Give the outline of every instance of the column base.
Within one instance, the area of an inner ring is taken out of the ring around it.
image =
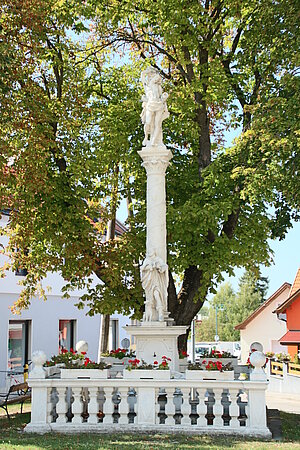
[[[129,335],[134,336],[134,341],[136,348],[136,355],[137,359],[143,360],[148,363],[152,364],[156,359],[160,364],[163,356],[170,358],[169,366],[172,371],[179,371],[179,359],[177,343],[178,336],[185,334],[186,330],[189,326],[178,326],[172,325],[172,318],[170,322],[142,322],[141,326],[132,325],[123,327]]]

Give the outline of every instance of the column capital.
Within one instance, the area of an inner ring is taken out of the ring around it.
[[[149,146],[138,152],[143,161],[143,165],[148,173],[155,173],[159,174],[160,173],[164,174],[166,169],[167,168],[172,157],[172,152],[164,146]]]

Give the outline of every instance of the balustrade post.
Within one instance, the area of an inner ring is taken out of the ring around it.
[[[99,410],[98,397],[97,399],[98,393],[98,387],[92,386],[94,387],[89,387],[89,395],[88,412],[89,416],[88,419],[88,423],[91,424],[97,424],[98,422],[98,414]]]
[[[175,423],[174,417],[173,417],[175,414],[174,395],[174,388],[172,387],[170,388],[166,388],[165,391],[167,395],[167,402],[165,406],[165,413],[167,416],[165,420],[165,424],[168,425],[174,425]]]
[[[104,415],[103,422],[105,424],[112,424],[113,422],[114,405],[113,401],[114,389],[113,387],[106,387],[104,393],[105,397],[105,401],[103,407],[103,411]]]
[[[265,391],[268,384],[264,383],[260,386],[252,387],[250,381],[248,389],[248,406],[249,416],[248,421],[249,427],[256,429],[262,429],[267,427],[266,422],[266,412]]]
[[[188,387],[186,388],[181,388],[182,396],[182,400],[183,402],[181,406],[181,415],[182,413],[181,424],[184,425],[191,425],[191,420],[190,416],[191,412],[190,395],[190,388]]]
[[[137,393],[137,425],[154,425],[156,422],[156,405],[157,397],[155,397],[155,388],[150,386],[148,387],[139,387],[139,385],[136,389]]]
[[[198,426],[202,427],[206,427],[207,425],[207,418],[205,417],[207,413],[207,406],[205,403],[205,396],[207,389],[205,388],[197,388],[197,389],[199,396],[199,404],[197,409],[198,411],[199,416],[198,421]]]
[[[229,409],[229,413],[231,418],[230,421],[230,427],[233,428],[238,428],[240,427],[240,423],[238,419],[238,418],[240,414],[240,410],[239,406],[237,402],[238,399],[239,389],[235,389],[231,387],[229,392],[230,396],[231,403]]]
[[[56,418],[56,423],[66,423],[67,419],[66,415],[68,408],[68,404],[66,398],[66,387],[64,386],[62,387],[57,387],[58,401],[56,405],[56,412],[58,415],[57,420]]]
[[[119,413],[120,415],[118,424],[128,424],[128,414],[129,410],[128,397],[128,387],[119,387],[119,391],[121,399],[121,401],[119,404]]]
[[[50,390],[47,386],[43,387],[41,382],[38,386],[34,386],[34,382],[31,381],[32,394],[31,411],[31,422],[26,427],[28,431],[38,431],[39,429],[43,429],[43,431],[49,431],[50,427],[48,421],[48,399],[50,396]]]
[[[81,396],[82,396],[82,387],[72,387],[73,397],[74,397],[74,401],[72,405],[72,412],[74,416],[72,420],[72,423],[77,424],[82,423],[83,419],[82,416],[83,408],[83,404]]]
[[[222,416],[223,414],[223,407],[222,402],[221,404],[222,398],[223,388],[219,388],[215,387],[213,389],[215,401],[213,409],[214,413],[214,418],[213,425],[216,427],[223,427],[224,424]]]

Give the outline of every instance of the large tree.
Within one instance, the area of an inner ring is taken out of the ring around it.
[[[3,179],[1,190],[2,205],[13,210],[10,226],[11,248],[18,248],[12,259],[14,265],[21,260],[29,272],[19,306],[26,305],[36,286],[47,270],[60,270],[68,283],[65,290],[84,285],[93,272],[102,281],[81,300],[88,303],[91,313],[130,312],[141,315],[143,300],[138,270],[145,251],[145,174],[137,154],[142,140],[138,99],[140,95],[138,76],[143,66],[151,64],[160,71],[170,95],[168,104],[171,115],[165,126],[165,141],[174,156],[167,174],[168,263],[170,267],[169,310],[178,325],[188,325],[201,307],[207,295],[222,279],[223,271],[231,274],[237,265],[254,269],[271,261],[268,238],[283,238],[299,208],[297,129],[298,80],[296,71],[297,1],[203,1],[163,0],[116,1],[58,2],[32,1],[26,4],[34,20],[28,21],[23,2],[5,0],[2,8],[1,41],[5,57],[0,60],[8,74],[0,82],[1,102],[6,105],[7,113],[2,119],[1,160]],[[129,211],[128,232],[120,239],[103,243],[99,236],[107,220],[114,219],[116,207],[122,197],[127,199]],[[231,148],[224,148],[224,130],[241,126],[241,135]]]

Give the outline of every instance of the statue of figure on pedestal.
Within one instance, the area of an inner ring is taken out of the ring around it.
[[[165,319],[165,314],[167,311],[168,267],[161,258],[152,253],[146,257],[141,267],[141,277],[142,285],[146,295],[145,310],[143,321],[146,322],[158,321],[163,322]]]
[[[148,67],[141,75],[141,80],[145,90],[145,95],[142,96],[143,108],[141,115],[142,122],[144,125],[144,129],[145,137],[143,141],[143,146],[152,145],[163,145],[162,124],[163,120],[169,117],[166,100],[168,97],[168,93],[163,93],[161,83],[162,83],[162,79],[158,71],[152,67]]]

